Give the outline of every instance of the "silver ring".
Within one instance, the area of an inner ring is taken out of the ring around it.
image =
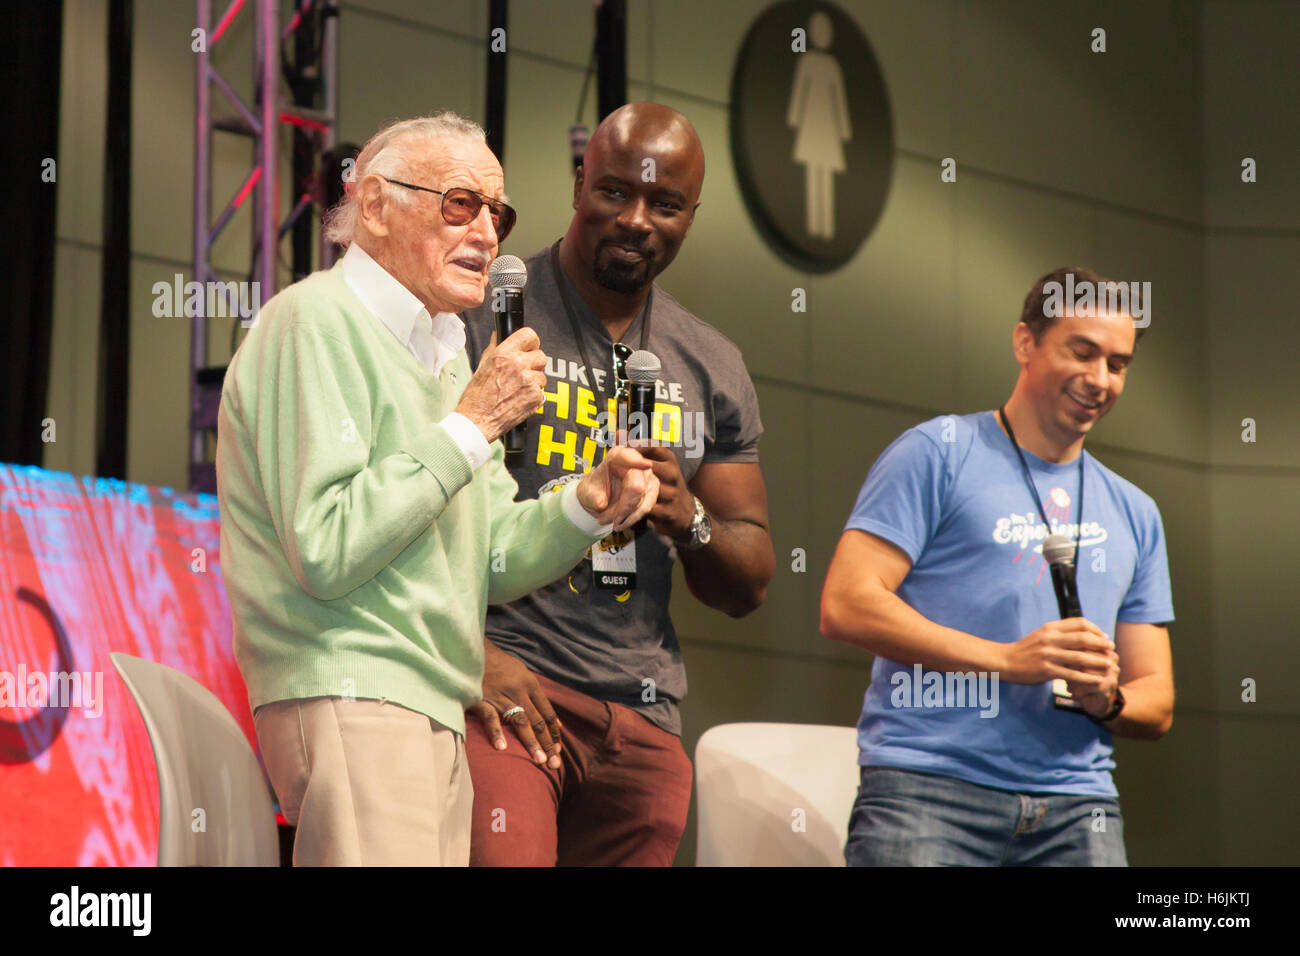
[[[524,709],[520,706],[516,706],[501,714],[501,718],[503,721],[507,721],[517,714],[524,713]]]

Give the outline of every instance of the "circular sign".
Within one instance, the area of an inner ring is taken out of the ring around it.
[[[831,272],[850,260],[879,219],[888,192],[893,162],[892,120],[883,75],[871,47],[852,19],[836,6],[813,0],[791,0],[773,5],[759,16],[744,39],[732,78],[730,125],[733,160],[744,201],[763,236],[784,259],[803,271]]]

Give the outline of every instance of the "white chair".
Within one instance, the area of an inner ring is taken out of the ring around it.
[[[158,866],[279,866],[280,854],[274,807],[266,778],[243,732],[218,698],[195,680],[173,668],[148,660],[116,652],[109,655],[130,691],[145,722],[155,757],[160,794]],[[195,827],[202,818],[203,828]]]
[[[698,810],[697,866],[845,866],[843,851],[859,781],[857,730],[851,727],[766,723],[734,723],[710,728],[698,741],[695,758]]]

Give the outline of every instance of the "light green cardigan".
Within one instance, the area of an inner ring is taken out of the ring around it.
[[[434,377],[356,297],[337,265],[290,286],[267,303],[226,373],[220,409],[217,466],[221,527],[221,569],[232,610],[235,654],[254,708],[276,700],[325,696],[387,699],[464,733],[464,708],[480,698],[486,604],[510,601],[562,576],[600,534],[580,529],[566,513],[565,492],[516,503],[517,485],[504,466],[502,444],[492,443],[492,459],[475,473],[461,448],[438,422],[453,411],[471,375],[464,349]]]

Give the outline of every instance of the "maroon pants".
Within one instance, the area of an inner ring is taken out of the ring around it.
[[[537,675],[561,722],[561,769],[535,764],[509,726],[503,727],[509,749],[494,750],[478,717],[467,715],[466,750],[474,792],[470,854],[470,866],[550,866],[671,865],[685,826],[692,783],[692,765],[677,736],[659,728],[632,709],[619,704],[600,701]]]

